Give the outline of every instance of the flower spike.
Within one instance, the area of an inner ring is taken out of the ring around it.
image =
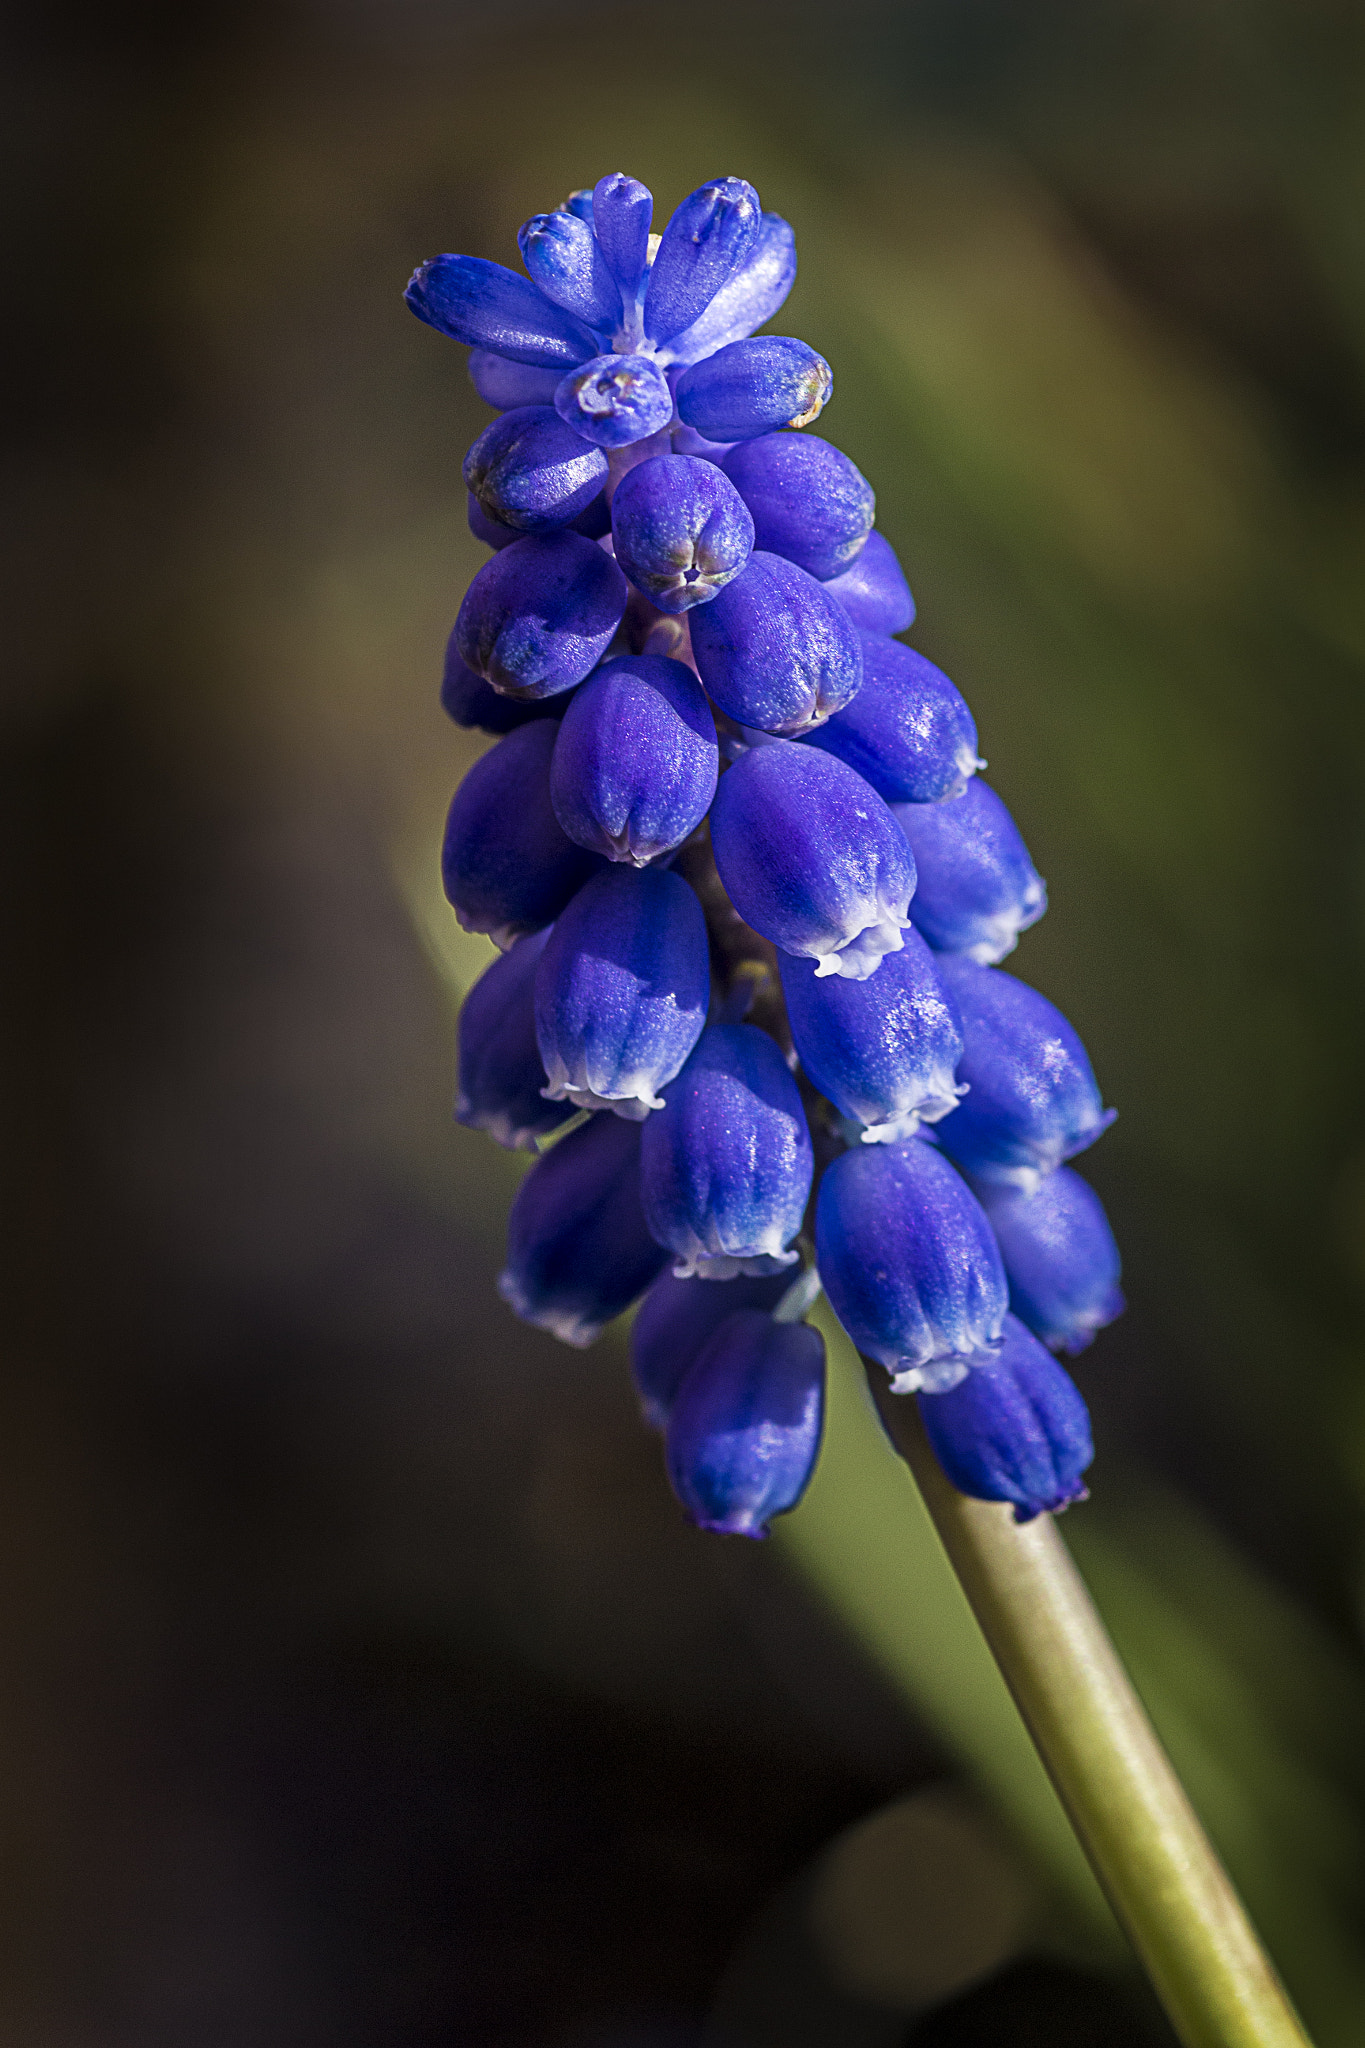
[[[631,1353],[645,1420],[665,1432],[669,1477],[700,1527],[758,1535],[799,1498],[819,1451],[823,1349],[802,1319],[822,1280],[842,1325],[901,1393],[918,1392],[947,1471],[1028,1513],[1073,1498],[1083,1464],[1075,1395],[1040,1345],[1075,1351],[1121,1308],[1117,1249],[1097,1197],[1062,1165],[1110,1121],[1080,1040],[1042,995],[995,967],[1045,908],[1046,893],[1007,809],[982,780],[973,715],[950,677],[901,640],[916,610],[897,552],[876,527],[873,487],[843,452],[809,428],[832,394],[831,367],[803,338],[765,332],[796,277],[795,236],[743,178],[717,178],[693,190],[656,232],[651,191],[620,170],[526,221],[517,240],[528,276],[475,257],[443,256],[420,267],[407,296],[419,318],[470,347],[470,377],[494,414],[465,459],[470,530],[492,551],[465,594],[447,651],[441,701],[456,724],[499,736],[456,791],[446,830],[443,879],[459,920],[505,949],[467,997],[460,1028],[460,1120],[510,1146],[547,1146],[514,1204],[502,1292],[517,1315],[578,1344],[648,1288]],[[818,1268],[791,1285],[812,1190]]]

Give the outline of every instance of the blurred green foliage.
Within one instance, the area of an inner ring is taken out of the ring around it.
[[[226,543],[195,558],[197,617],[219,622],[225,677],[256,676],[221,719],[365,786],[421,925],[455,985],[468,985],[486,949],[452,936],[434,887],[441,804],[478,743],[437,731],[433,689],[443,634],[479,553],[464,531],[457,462],[483,417],[454,350],[403,318],[396,296],[410,265],[446,247],[505,259],[520,219],[609,168],[649,180],[664,208],[716,170],[743,172],[797,226],[802,272],[784,320],[835,365],[826,430],[868,473],[921,605],[913,640],[950,671],[973,703],[990,767],[1050,883],[1052,910],[1012,963],[1075,1019],[1121,1120],[1084,1169],[1102,1190],[1127,1253],[1130,1314],[1078,1369],[1098,1416],[1094,1498],[1065,1528],[1174,1755],[1323,2048],[1357,2042],[1365,2009],[1365,1671],[1360,1642],[1365,1423],[1359,1318],[1365,1273],[1365,1136],[1361,1116],[1365,591],[1365,264],[1357,229],[1365,163],[1359,11],[1340,5],[1167,3],[1106,8],[963,5],[851,10],[836,48],[813,15],[736,15],[729,57],[657,63],[593,35],[449,32],[415,54],[376,46],[259,88],[229,80],[198,218],[172,282],[201,379],[219,382],[224,421],[249,418],[261,469],[232,472],[258,519],[209,494]],[[976,1771],[1074,1900],[1095,1906],[1042,1777],[867,1414],[842,1380],[821,1479],[781,1540]],[[481,1228],[514,1174],[474,1140],[437,1133],[411,1168]]]

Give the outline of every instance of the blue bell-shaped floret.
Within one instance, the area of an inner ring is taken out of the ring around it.
[[[550,406],[526,406],[504,412],[481,433],[470,449],[462,469],[466,483],[488,520],[515,530],[516,535],[555,530],[581,516],[602,492],[607,476],[607,457],[575,433]]]
[[[1086,1404],[1067,1373],[1014,1315],[1005,1318],[1005,1342],[994,1360],[976,1366],[949,1391],[920,1394],[919,1407],[929,1439],[946,1475],[960,1492],[977,1499],[1014,1503],[1015,1522],[1026,1523],[1044,1511],[1056,1512],[1087,1496],[1082,1477],[1094,1457]]]
[[[614,331],[622,317],[621,293],[591,225],[567,210],[533,216],[519,231],[518,244],[528,272],[543,295],[585,325],[597,331]]]
[[[978,768],[976,725],[964,700],[947,676],[913,650],[892,639],[862,631],[863,685],[853,700],[807,737],[807,741],[851,765],[888,803],[930,805],[961,795]]]
[[[710,993],[710,966],[705,918],[698,897],[681,877],[664,870],[613,866],[594,876],[560,914],[536,971],[535,1008],[538,1043],[547,1078],[545,1098],[638,1120],[661,1106],[659,1090],[678,1074],[703,1031]]]
[[[611,505],[614,557],[627,577],[658,609],[673,615],[708,603],[746,567],[753,548],[753,522],[743,502],[722,470],[711,461],[686,455],[672,454],[651,457],[629,470],[617,485]]]
[[[555,817],[550,792],[550,768],[559,721],[540,718],[508,734],[474,763],[457,789],[448,814],[442,850],[442,873],[445,892],[464,930],[487,934],[504,951],[517,937],[551,923],[585,881],[603,865],[600,858],[569,840]]]
[[[962,1035],[955,1008],[939,981],[932,953],[916,931],[906,931],[902,950],[883,957],[874,978],[820,977],[813,962],[779,954],[781,980],[794,1045],[808,1080],[847,1118],[864,1127],[864,1142],[888,1142],[913,1135],[922,1122],[934,1122],[956,1107],[959,1094],[954,1072],[962,1051]]]
[[[459,341],[530,367],[567,369],[594,355],[598,344],[587,327],[547,299],[532,281],[494,263],[475,257],[447,254],[430,260],[415,271],[404,294],[410,309],[423,321]]]
[[[915,619],[915,603],[901,565],[888,541],[874,528],[850,568],[825,583],[826,591],[844,607],[854,624],[865,632],[886,636],[905,631]]]
[[[779,432],[740,442],[725,459],[724,466],[754,518],[756,547],[791,560],[820,581],[836,578],[850,567],[862,549],[873,524],[876,500],[870,485],[845,454],[821,438],[807,433]]]
[[[695,674],[682,663],[662,656],[626,657],[605,663],[575,694],[561,726],[551,767],[551,796],[560,824],[573,840],[612,860],[641,866],[682,844],[703,820],[716,790],[718,751],[713,717]]]
[[[1011,1311],[1050,1349],[1078,1353],[1089,1345],[1097,1331],[1122,1314],[1125,1304],[1119,1285],[1121,1265],[1120,1253],[1099,1197],[1074,1170],[1063,1167],[1048,1175],[1032,1193],[979,1181],[976,1188],[997,1236],[1009,1283]]]
[[[600,179],[591,194],[588,215],[605,261],[619,289],[625,318],[629,320],[637,304],[648,271],[648,247],[654,199],[646,186],[621,172]]]
[[[771,319],[785,301],[795,279],[797,264],[794,232],[786,220],[774,213],[764,213],[750,254],[695,321],[684,330],[673,335],[659,351],[663,361],[687,366],[735,341],[746,338]]]
[[[631,1327],[630,1348],[632,1377],[646,1424],[662,1431],[683,1378],[718,1326],[738,1310],[773,1311],[792,1285],[791,1271],[785,1268],[777,1273],[715,1281],[693,1276],[680,1280],[670,1272],[662,1273],[642,1300]]]
[[[720,291],[744,265],[757,242],[762,216],[757,193],[745,180],[727,176],[699,188],[680,204],[664,229],[646,283],[643,304],[643,329],[648,340],[663,344],[698,320]]]
[[[892,808],[914,851],[918,876],[916,896],[910,909],[913,922],[936,951],[963,955],[981,965],[994,965],[1014,950],[1020,933],[1042,918],[1047,908],[1046,885],[1035,869],[1014,820],[995,790],[976,777],[956,801],[895,803]]]
[[[561,419],[577,433],[602,448],[617,449],[647,439],[666,425],[673,413],[673,397],[662,369],[653,358],[641,355],[607,353],[594,358],[567,374],[556,389],[554,406]]]
[[[690,367],[678,381],[675,394],[679,419],[714,442],[734,443],[784,428],[802,428],[818,417],[832,393],[832,374],[827,363],[808,344],[789,337],[764,336],[735,342]]]
[[[907,840],[884,803],[852,769],[829,755],[786,741],[751,748],[722,776],[710,818],[716,869],[740,918],[784,951],[816,960],[818,974],[862,979],[874,972],[884,955],[901,949],[916,879]]]
[[[797,1254],[788,1248],[799,1230],[814,1174],[812,1144],[797,1086],[775,1042],[756,1027],[742,1024],[709,1026],[679,1076],[664,1090],[664,1105],[644,1124],[641,1183],[647,1218],[656,1237],[674,1253],[679,1278],[695,1271],[712,1280],[773,1271],[794,1264]]]
[[[831,1306],[858,1349],[886,1365],[897,1393],[952,1386],[998,1347],[1009,1295],[1002,1260],[986,1214],[961,1177],[933,1147],[916,1137],[893,1144],[853,1147],[826,1170],[817,1204],[817,1264]]]
[[[1105,1111],[1085,1048],[1068,1020],[1041,994],[1002,969],[980,966],[963,956],[938,955],[939,977],[958,1005],[965,1047],[957,1075],[969,1088],[958,1107],[934,1131],[944,1151],[965,1170],[980,1179],[1033,1191],[1043,1176],[1094,1142],[1113,1121],[1117,1111]]]
[[[526,935],[486,969],[465,998],[459,1017],[457,1122],[484,1131],[505,1148],[535,1150],[536,1141],[560,1126],[573,1112],[572,1105],[547,1101],[543,1094],[546,1078],[536,1038],[533,990],[536,969],[548,932]]]
[[[847,614],[805,570],[775,554],[754,549],[740,573],[695,610],[690,621],[693,655],[701,678],[717,707],[741,725],[784,736],[805,732],[848,704],[863,683],[863,658],[860,637]]]
[[[628,594],[627,581],[608,553],[581,535],[562,531],[520,539],[493,556],[476,574],[461,604],[456,626],[458,650],[468,667],[514,698],[548,697],[582,682],[603,656],[621,621]]]
[[[655,1278],[668,1258],[647,1230],[640,1200],[638,1125],[601,1114],[557,1142],[526,1174],[509,1215],[506,1265],[498,1283],[499,1292],[518,1317],[579,1348],[591,1343],[607,1323],[630,1306]]]
[[[773,1517],[794,1508],[806,1489],[818,1456],[823,1423],[825,1368],[824,1343],[819,1332],[802,1323],[779,1323],[759,1310],[741,1310],[719,1325],[678,1388],[665,1431],[665,1454],[670,1481],[691,1522],[713,1532],[762,1537]]]

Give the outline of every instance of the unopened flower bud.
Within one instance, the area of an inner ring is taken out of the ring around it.
[[[1119,1285],[1121,1266],[1119,1251],[1099,1197],[1075,1171],[1063,1166],[1047,1176],[1033,1193],[985,1182],[975,1183],[999,1244],[1009,1283],[1011,1311],[1049,1348],[1075,1354],[1087,1347],[1098,1330],[1122,1314],[1125,1304]]]
[[[459,1089],[455,1114],[459,1124],[482,1130],[507,1149],[534,1149],[536,1141],[552,1132],[573,1113],[571,1105],[547,1102],[543,1094],[546,1078],[536,1039],[533,991],[536,968],[548,934],[543,932],[524,937],[485,970],[463,1001],[459,1017],[458,1040]]]
[[[1117,1111],[1105,1111],[1085,1048],[1068,1020],[1041,994],[1002,969],[981,966],[964,957],[943,954],[938,957],[939,976],[957,1004],[963,1027],[964,1053],[957,1072],[969,1091],[934,1133],[945,1152],[964,1169],[980,1179],[1034,1190],[1044,1175],[1092,1144],[1113,1121]]]
[[[960,796],[978,767],[976,726],[966,703],[949,678],[917,652],[892,639],[862,631],[863,685],[853,700],[807,737],[807,741],[851,765],[888,803],[929,805]]]
[[[554,814],[549,788],[550,764],[558,728],[556,720],[540,718],[510,733],[472,765],[452,800],[443,842],[442,869],[445,892],[464,930],[487,934],[504,950],[522,933],[534,931],[552,921],[602,862],[565,836]]]
[[[905,932],[903,948],[884,957],[874,978],[820,977],[812,961],[780,955],[781,979],[793,1041],[807,1079],[846,1117],[861,1125],[866,1142],[887,1142],[913,1135],[921,1122],[934,1122],[956,1107],[959,1093],[954,1073],[962,1051],[962,1036],[955,1007],[941,986],[930,949],[914,930]]]
[[[696,676],[683,663],[661,656],[620,657],[599,669],[574,695],[556,744],[551,771],[551,794],[558,819],[570,838],[612,860],[641,866],[680,845],[704,818],[717,788],[718,754],[714,721]]]
[[[664,1090],[664,1107],[646,1120],[642,1142],[642,1186],[647,1217],[656,1237],[674,1253],[679,1277],[694,1271],[713,1279],[774,1271],[795,1263],[796,1253],[788,1249],[799,1230],[813,1176],[813,1149],[797,1086],[774,1041],[756,1027],[741,1024],[709,1026],[679,1076]]]
[[[614,330],[621,318],[621,295],[591,225],[566,210],[533,216],[518,232],[518,245],[528,272],[545,297],[588,327],[598,330]]]
[[[887,1366],[896,1393],[951,1386],[998,1348],[1009,1295],[1001,1257],[986,1214],[963,1180],[937,1151],[917,1137],[895,1143],[852,1148],[826,1170],[817,1204],[817,1264],[831,1306],[858,1349]]]
[[[773,317],[788,296],[797,271],[795,237],[789,224],[775,213],[764,213],[749,255],[690,326],[670,337],[661,352],[664,359],[672,364],[691,364],[735,341],[748,337]]]
[[[705,918],[696,895],[681,877],[663,870],[612,866],[593,876],[560,914],[536,970],[535,1005],[538,1042],[547,1077],[546,1098],[592,1109],[607,1108],[636,1121],[660,1106],[659,1090],[678,1073],[703,1030],[710,992],[710,970]]]
[[[597,347],[590,329],[550,302],[531,280],[483,258],[447,254],[419,266],[404,293],[410,309],[423,321],[461,342],[532,367],[567,369],[591,356]]]
[[[729,176],[698,188],[678,207],[665,228],[646,285],[643,308],[643,330],[652,342],[665,342],[698,320],[718,293],[743,266],[753,250],[762,217],[757,194],[747,181]]]
[[[1005,1342],[993,1360],[976,1366],[947,1392],[921,1392],[919,1406],[931,1444],[948,1478],[959,1491],[973,1498],[1014,1503],[1014,1520],[1022,1523],[1086,1497],[1082,1476],[1094,1457],[1090,1425],[1084,1401],[1065,1370],[1012,1314],[1005,1318]]]
[[[1015,822],[998,794],[977,776],[958,799],[934,803],[910,802],[891,806],[915,854],[919,882],[910,913],[915,924],[936,951],[962,955],[981,965],[994,965],[1014,950],[1020,933],[1042,918],[1047,908],[1046,885],[1036,871]]]
[[[647,1230],[639,1197],[639,1126],[601,1114],[557,1142],[531,1169],[520,1186],[509,1216],[506,1265],[498,1283],[499,1292],[518,1317],[579,1348],[589,1344],[650,1285],[668,1258]]]
[[[635,306],[647,272],[649,235],[653,209],[652,195],[642,183],[620,172],[600,179],[591,194],[589,216],[602,255],[617,284],[627,317]]]
[[[680,420],[713,441],[734,443],[784,428],[802,428],[818,416],[831,395],[833,379],[827,362],[805,343],[786,337],[766,336],[735,342],[687,369],[676,386],[676,402]]]
[[[662,370],[652,358],[633,354],[603,354],[568,373],[557,388],[553,404],[559,416],[581,436],[605,449],[625,447],[648,438],[666,425],[673,413],[673,398]]]
[[[778,1323],[759,1310],[739,1311],[720,1325],[684,1378],[666,1425],[665,1452],[670,1481],[691,1522],[716,1533],[762,1537],[771,1519],[795,1506],[806,1489],[818,1456],[823,1423],[825,1365],[823,1337],[803,1323]]]
[[[663,1430],[684,1376],[719,1325],[738,1310],[760,1310],[771,1314],[791,1285],[791,1271],[786,1269],[773,1274],[736,1277],[726,1281],[705,1280],[695,1276],[680,1280],[670,1272],[663,1272],[645,1295],[632,1323],[630,1343],[632,1377],[645,1421],[653,1428]]]
[[[784,951],[814,959],[820,975],[838,974],[859,980],[873,973],[884,955],[901,949],[916,874],[908,843],[885,804],[854,771],[833,757],[806,747],[781,742],[750,749],[722,777],[712,812],[712,840],[717,868],[732,902],[745,922]]]
[[[625,612],[627,581],[610,556],[582,535],[561,531],[520,540],[502,549],[477,572],[461,605],[456,625],[457,643],[464,662],[496,687],[517,698],[549,697],[584,680],[605,652]]]

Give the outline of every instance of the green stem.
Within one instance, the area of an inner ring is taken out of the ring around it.
[[[1185,2048],[1310,2048],[1306,2035],[1160,1743],[1050,1514],[1017,1526],[1008,1507],[965,1498],[949,1484],[933,1455],[913,1401],[887,1393],[882,1373],[868,1375],[887,1429],[910,1467],[957,1576],[1088,1858]]]

